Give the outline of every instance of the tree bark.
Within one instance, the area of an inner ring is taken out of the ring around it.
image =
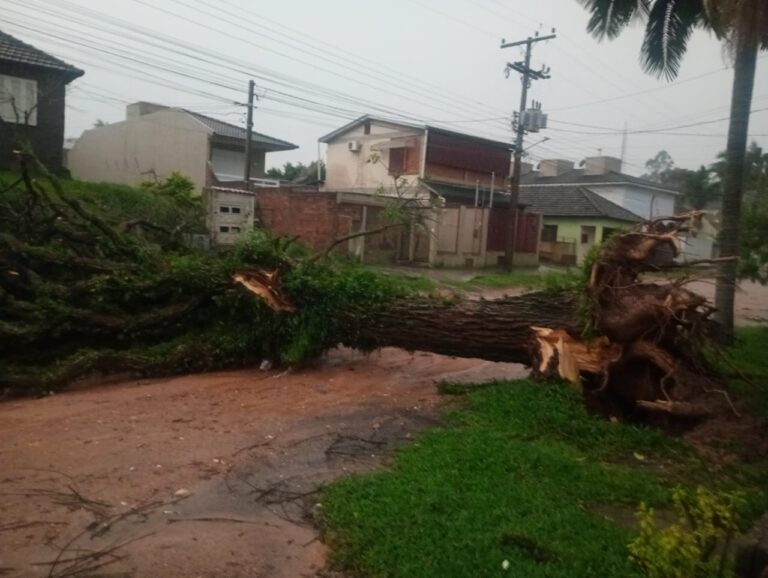
[[[428,351],[445,355],[528,364],[532,363],[536,340],[532,327],[541,325],[568,329],[578,335],[577,296],[567,293],[529,293],[522,296],[493,300],[442,302],[433,298],[413,298],[388,304],[382,310],[359,322],[359,336],[364,343],[373,347],[393,346],[412,351]]]
[[[721,226],[718,239],[719,243],[720,257],[731,257],[739,255],[739,229],[742,197],[745,174],[745,158],[748,135],[748,130],[759,42],[757,30],[744,30],[736,37],[736,49],[730,118],[726,154],[726,172],[723,193],[721,213]],[[734,303],[737,268],[737,261],[725,261],[720,265],[715,294],[716,319],[721,324],[725,341],[731,341],[733,336],[734,318]]]

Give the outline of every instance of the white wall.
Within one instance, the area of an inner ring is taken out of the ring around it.
[[[115,123],[85,131],[76,142],[68,156],[69,168],[75,178],[96,182],[109,182],[136,185],[152,179],[152,170],[160,178],[164,178],[177,171],[192,179],[199,191],[204,187],[208,157],[208,142],[210,129],[184,112],[173,109],[167,109],[129,120]]]
[[[620,184],[616,185],[586,185],[589,190],[643,218],[648,218],[663,215],[674,215],[675,194],[665,192],[632,185]]]
[[[233,181],[242,180],[244,176],[245,152],[222,148],[213,143],[211,150],[211,162],[214,173],[220,181]],[[252,152],[251,171],[251,177],[263,177],[264,171],[265,152],[255,148]]]
[[[380,187],[391,188],[393,183],[392,176],[388,175],[389,157],[388,151],[376,151],[371,148],[376,144],[385,142],[392,138],[410,137],[423,135],[423,130],[409,128],[372,121],[370,125],[370,134],[366,135],[362,124],[339,136],[327,145],[326,159],[327,167],[325,189],[331,191],[353,191],[374,193]],[[351,141],[361,142],[361,150],[357,152],[350,152],[347,145]],[[403,176],[411,183],[417,180],[419,174]],[[373,154],[380,156],[381,161],[376,163],[368,162]],[[420,140],[418,150],[420,158],[422,155]]]

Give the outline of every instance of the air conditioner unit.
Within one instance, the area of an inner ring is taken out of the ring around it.
[[[349,141],[348,144],[348,150],[351,152],[359,152],[361,149],[361,143],[358,141]]]

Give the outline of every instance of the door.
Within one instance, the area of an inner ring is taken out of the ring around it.
[[[582,263],[591,249],[595,244],[596,238],[596,226],[581,226],[581,232],[579,242],[578,262]]]

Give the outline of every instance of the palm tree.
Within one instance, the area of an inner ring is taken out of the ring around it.
[[[739,229],[748,128],[758,50],[768,48],[768,2],[764,0],[580,0],[591,14],[587,30],[598,39],[614,38],[634,19],[641,18],[646,20],[645,36],[641,49],[641,63],[646,72],[672,80],[677,74],[691,34],[696,28],[708,30],[727,43],[733,55],[734,63],[734,78],[732,87],[730,119],[726,152],[726,168],[723,190],[719,244],[721,256],[737,256],[739,252]],[[731,339],[733,334],[734,302],[737,263],[723,262],[717,280],[715,300],[718,319],[722,325],[727,339]]]

